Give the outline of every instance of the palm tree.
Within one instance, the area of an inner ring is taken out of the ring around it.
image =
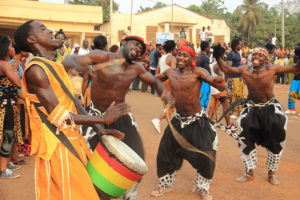
[[[248,40],[248,44],[250,39],[250,34],[256,25],[258,25],[262,17],[261,13],[264,8],[265,10],[265,4],[260,2],[258,1],[260,0],[243,0],[244,4],[241,5],[237,7],[238,8],[234,11],[241,15],[237,25],[240,29],[241,27],[242,32],[247,33]]]

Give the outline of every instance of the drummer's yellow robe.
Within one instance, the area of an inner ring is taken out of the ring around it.
[[[59,103],[49,115],[43,107],[40,109],[48,116],[48,120],[55,125],[58,126],[65,117],[68,116],[68,112],[77,113],[75,105],[65,92],[53,75],[43,63],[35,61],[30,61],[26,67],[22,84],[22,88],[25,98],[26,107],[27,107],[30,120],[30,126],[32,134],[32,139],[31,154],[35,156],[35,191],[37,200],[81,200],[85,199],[94,200],[99,200],[99,198],[85,167],[78,158],[71,153],[41,121],[37,112],[34,106],[34,103],[40,103],[36,95],[29,93],[26,83],[26,72],[32,65],[36,64],[43,68],[47,75],[50,85],[57,98]],[[78,128],[70,125],[66,125],[60,129],[67,136],[85,164],[85,166],[90,153],[83,138],[78,132]],[[52,65],[52,66],[71,92],[74,93],[70,80],[62,65],[52,61],[38,57]]]

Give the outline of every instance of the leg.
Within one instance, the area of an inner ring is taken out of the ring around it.
[[[244,175],[236,179],[236,181],[241,182],[245,182],[250,181],[253,179],[253,175],[254,175],[253,171],[257,166],[258,161],[257,158],[257,153],[255,147],[255,145],[253,141],[251,141],[250,136],[251,132],[250,131],[250,126],[249,122],[251,118],[248,108],[245,108],[241,113],[241,114],[237,122],[238,131],[239,139],[238,137],[239,142],[238,145],[241,156],[246,172]]]
[[[297,97],[297,81],[295,80],[293,80],[290,87],[289,91],[288,104],[288,111],[287,109],[286,114],[294,114],[296,113],[295,108],[295,101]]]
[[[270,116],[270,125],[271,129],[269,131],[271,132],[270,136],[269,141],[266,147],[268,151],[268,155],[266,163],[266,167],[268,168],[268,181],[272,184],[278,184],[280,183],[276,176],[275,177],[275,173],[278,169],[280,159],[285,145],[286,131],[287,122],[287,118],[283,110],[283,109],[279,103],[275,103],[274,107],[275,109],[275,113]]]
[[[203,81],[202,86],[200,92],[202,94],[200,99],[200,103],[202,107],[204,110],[205,112],[206,110],[209,102],[210,96],[210,85],[208,83],[204,82]]]
[[[151,192],[151,195],[156,197],[162,195],[167,192],[171,191],[172,187],[173,187],[176,176],[176,170],[180,169],[183,160],[181,156],[178,155],[177,151],[179,147],[173,136],[169,127],[170,126],[168,126],[165,131],[160,143],[157,158],[157,174],[159,178],[159,182],[157,188]]]
[[[155,70],[150,69],[152,70],[150,71],[153,76],[155,76],[156,70],[154,69]],[[154,88],[151,84],[151,93],[154,94],[155,92]]]

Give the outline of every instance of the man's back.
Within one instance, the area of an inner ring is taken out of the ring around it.
[[[211,70],[209,64],[209,57],[202,52],[197,58],[196,66],[199,67],[201,67],[205,69],[211,74]]]

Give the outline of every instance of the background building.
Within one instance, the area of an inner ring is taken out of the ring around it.
[[[75,42],[79,44],[82,44],[83,39],[86,38],[90,40],[96,36],[102,34],[108,36],[110,35],[108,33],[104,33],[100,31],[95,30],[99,25],[103,23],[102,7],[98,6],[73,5],[67,4],[59,4],[35,1],[17,0],[0,0],[0,34],[8,35],[11,37],[17,27],[28,20],[36,20],[41,22],[54,31],[57,31],[62,28],[69,39],[71,46],[73,46]]]
[[[112,44],[119,44],[119,41],[123,38],[126,33],[136,34],[144,38],[147,42],[151,41],[155,41],[156,37],[156,32],[172,32],[172,5],[170,5],[165,7],[159,8],[141,13],[133,14],[132,21],[132,27],[129,31],[131,16],[132,15],[123,13],[113,13],[111,20],[106,22],[100,26],[100,30],[106,32],[110,32],[110,29],[112,29]],[[199,33],[203,26],[210,26],[213,33],[213,42],[227,43],[230,42],[230,29],[227,25],[224,20],[214,19],[210,19],[206,17],[200,15],[178,5],[174,4],[173,9],[173,32],[177,38],[182,26],[186,32],[187,37],[187,41],[194,44],[196,47],[196,44],[200,44],[200,38]],[[110,24],[112,20],[113,24]]]

